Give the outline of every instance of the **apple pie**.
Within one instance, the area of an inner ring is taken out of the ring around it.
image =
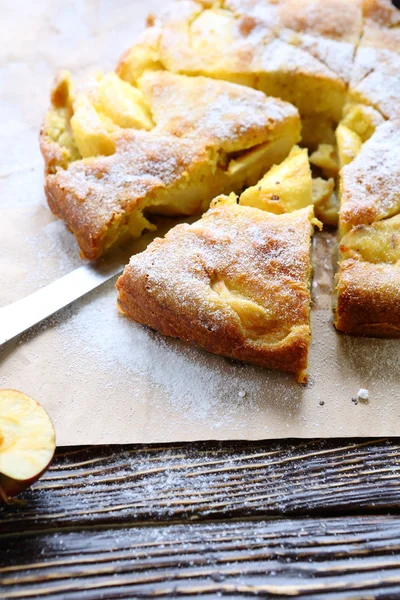
[[[134,255],[117,284],[120,308],[129,317],[164,334],[197,344],[210,352],[264,367],[284,370],[295,374],[299,382],[306,381],[307,357],[310,338],[309,314],[310,310],[310,241],[315,221],[312,206],[278,215],[256,208],[237,203],[236,194],[232,194],[214,199],[210,208],[197,223],[179,225],[170,230],[163,239],[155,239],[142,254]]]
[[[271,165],[285,157],[291,148],[300,138],[300,120],[297,110],[290,104],[275,98],[268,98],[261,92],[231,83],[200,77],[192,78],[161,71],[153,71],[142,74],[135,87],[114,74],[98,75],[82,90],[75,93],[68,73],[60,74],[52,93],[52,107],[47,116],[41,134],[41,146],[46,164],[45,190],[49,205],[53,212],[64,220],[75,235],[83,256],[92,259],[104,254],[108,249],[125,238],[140,236],[143,231],[155,228],[149,219],[151,213],[166,215],[199,215],[207,209],[212,198],[219,193],[239,191],[245,186],[256,182]]]

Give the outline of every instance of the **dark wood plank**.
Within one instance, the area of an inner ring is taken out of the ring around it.
[[[194,597],[215,598],[220,595],[240,598],[258,595],[271,598],[299,597],[313,599],[322,599],[400,598],[400,517],[360,517],[283,519],[221,523],[186,524],[167,526],[138,527],[99,531],[56,532],[29,537],[22,542],[20,536],[12,536],[3,547],[0,575],[0,599],[49,598],[68,600],[110,598]]]
[[[399,509],[400,487],[400,443],[396,441],[366,441],[352,442],[340,441],[235,443],[225,444],[184,444],[166,447],[88,448],[59,452],[53,466],[33,488],[25,494],[26,507],[4,506],[0,508],[0,536],[19,531],[25,532],[79,526],[114,525],[120,523],[168,522],[285,515],[351,513],[364,513]]]

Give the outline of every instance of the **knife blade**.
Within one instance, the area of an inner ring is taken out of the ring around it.
[[[154,238],[163,236],[173,227],[181,223],[194,223],[200,216],[181,218],[154,217],[155,231],[148,232],[132,242],[113,250],[100,259],[85,264],[66,275],[35,292],[0,309],[0,347],[10,340],[42,321],[122,272],[132,255],[144,251]]]
[[[0,308],[0,346],[73,302],[112,278],[122,272],[130,256],[124,251],[116,251],[104,258],[83,265],[66,275],[31,294],[10,304]]]

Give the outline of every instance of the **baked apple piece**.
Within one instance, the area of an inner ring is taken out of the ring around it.
[[[243,192],[240,197],[240,204],[260,208],[276,214],[280,214],[298,209],[303,208],[312,204],[312,180],[310,167],[307,150],[294,146],[289,155],[282,163],[273,166],[255,186],[250,187]]]
[[[280,214],[314,205],[315,216],[324,224],[331,225],[337,225],[338,215],[337,197],[334,191],[335,183],[333,178],[326,180],[320,177],[312,177],[307,149],[294,146],[286,159],[271,168],[256,185],[248,188],[241,194],[239,204],[256,207],[276,214]]]

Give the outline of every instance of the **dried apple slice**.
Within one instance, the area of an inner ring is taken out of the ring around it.
[[[50,464],[54,455],[56,444],[54,427],[48,415],[41,405],[31,398],[18,391],[3,388],[0,392],[0,498],[4,501],[28,488],[44,473]]]

